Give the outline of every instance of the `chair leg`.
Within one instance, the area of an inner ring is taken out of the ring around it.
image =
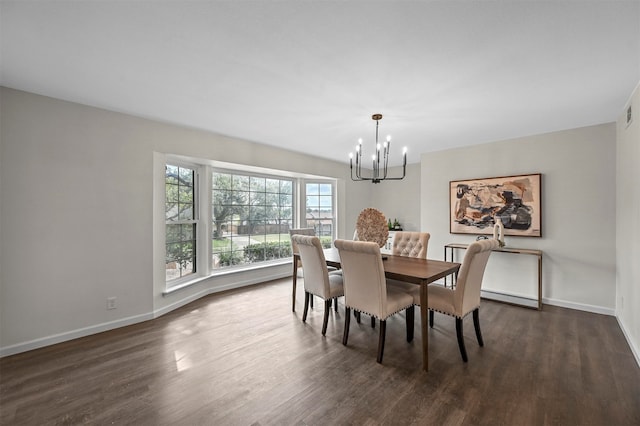
[[[334,298],[334,308],[335,312],[338,312],[338,298],[336,298],[338,297]]]
[[[378,347],[377,361],[378,363],[382,363],[384,348],[385,341],[386,327],[386,320],[380,320],[379,340]]]
[[[456,330],[457,338],[461,355],[464,362],[468,361],[463,335],[463,322],[462,318],[457,318],[455,319],[456,323]]]
[[[322,331],[322,332],[323,337],[326,333],[327,326],[328,322],[329,313],[331,309],[331,299],[327,299],[326,301],[325,299],[324,315]]]
[[[359,311],[355,311],[354,309],[354,317],[355,317],[358,324],[362,323],[361,322],[361,316]]]
[[[350,321],[350,309],[349,307],[345,307],[345,323],[344,328],[343,339],[342,343],[346,346],[347,344],[349,331]]]
[[[406,308],[406,326],[407,342],[411,342],[413,340],[414,334],[414,327],[415,307],[413,306]]]
[[[303,315],[302,320],[303,322],[307,322],[306,321],[308,310],[310,295],[311,294],[305,291],[305,298]]]
[[[434,320],[434,312],[433,310],[429,310],[429,324],[431,328],[433,328]]]
[[[375,317],[371,316],[371,326],[373,329],[374,327],[375,329],[376,321]]]
[[[310,295],[310,306],[313,310],[314,307],[314,304],[313,295]]]
[[[477,339],[479,346],[483,347],[484,345],[480,327],[479,318],[479,308],[478,308],[473,311],[473,321]]]

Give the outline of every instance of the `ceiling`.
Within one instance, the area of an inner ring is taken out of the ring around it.
[[[161,1],[1,1],[0,6],[0,85],[226,135],[346,162],[359,137],[364,138],[364,154],[372,154],[375,131],[374,112],[385,115],[380,124],[381,139],[389,133],[394,138],[390,164],[400,164],[402,146],[408,147],[409,163],[420,162],[420,153],[615,121],[640,79],[640,1]]]

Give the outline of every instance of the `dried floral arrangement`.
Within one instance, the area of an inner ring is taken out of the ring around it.
[[[388,237],[388,225],[384,214],[375,208],[365,208],[359,215],[356,224],[356,229],[359,240],[376,242],[381,248],[386,244]]]

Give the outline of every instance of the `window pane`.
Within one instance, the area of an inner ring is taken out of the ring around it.
[[[311,208],[315,208],[318,209],[319,207],[319,197],[315,196],[307,196],[306,199],[306,203],[307,209]]]
[[[195,238],[196,224],[168,224],[166,228],[166,280],[168,281],[186,276],[196,272],[196,240]]]
[[[250,177],[250,187],[251,191],[262,192],[266,191],[265,190],[265,179],[260,177]]]
[[[332,185],[330,184],[320,184],[319,187],[319,193],[322,195],[332,195]]]
[[[178,206],[178,219],[181,220],[189,220],[193,219],[193,208],[192,210],[193,205],[191,204],[187,204],[179,203]]]
[[[236,190],[241,190],[248,191],[250,188],[250,180],[248,176],[242,176],[234,175],[233,180],[233,189]]]
[[[227,174],[219,173],[213,173],[212,178],[212,185],[214,189],[231,189],[232,181],[231,175]]]
[[[280,192],[284,194],[293,194],[293,181],[282,181],[281,179],[280,183],[281,185]]]
[[[179,176],[180,180],[183,185],[192,186],[193,186],[193,172],[191,169],[183,168],[179,168]]]
[[[266,192],[273,193],[279,193],[279,182],[281,181],[274,179],[266,179]]]
[[[165,170],[165,179],[166,183],[177,184],[178,182],[178,167],[176,166],[166,165]]]
[[[193,177],[195,173],[193,169],[169,165],[166,165],[165,172],[165,179],[167,183],[165,186],[165,217],[166,221],[174,221],[191,220],[195,218],[194,187]]]
[[[291,207],[282,207],[279,209],[279,213],[278,217],[282,224],[282,220],[288,220],[292,219],[292,217],[293,211]]]
[[[217,188],[212,193],[214,232],[212,244],[212,268],[221,268],[276,259],[284,256],[291,257],[288,232],[291,227],[293,212],[293,180],[237,174],[231,174],[232,187],[223,196]],[[219,222],[228,221],[232,224],[224,232]]]
[[[292,206],[293,198],[293,196],[291,195],[280,194],[279,199],[279,205],[282,206]]]
[[[319,195],[319,185],[317,184],[308,184],[310,183],[306,184],[306,194],[309,195]]]
[[[318,196],[319,202],[319,207],[323,210],[331,210],[332,204],[332,197],[330,196],[320,196],[319,198]]]
[[[179,188],[176,180],[176,184],[171,184],[167,183],[165,186],[166,196],[166,201],[169,202],[177,202],[178,200]]]

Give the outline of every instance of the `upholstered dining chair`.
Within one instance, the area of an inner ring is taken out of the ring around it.
[[[430,234],[426,232],[417,232],[395,231],[392,250],[392,255],[406,256],[410,257],[426,259],[428,244],[430,238]]]
[[[430,234],[426,232],[419,232],[397,231],[395,233],[392,250],[392,255],[403,256],[426,259],[427,257],[427,251]],[[414,304],[420,306],[420,286],[413,284],[390,279],[386,282],[391,286],[393,286],[412,295],[414,299]]]
[[[325,301],[322,335],[326,334],[329,313],[331,308],[331,301],[334,299],[337,307],[337,298],[344,295],[343,278],[341,274],[329,274],[326,263],[322,246],[318,237],[314,236],[296,235],[292,235],[291,240],[297,244],[298,252],[302,260],[303,266],[303,277],[305,293],[305,299],[303,316],[302,321],[306,322],[311,295],[317,296]]]
[[[499,248],[499,241],[495,239],[488,239],[474,242],[468,246],[459,271],[455,288],[447,288],[437,284],[428,284],[428,296],[429,324],[433,329],[434,311],[455,317],[457,338],[461,356],[464,362],[468,361],[463,334],[463,318],[472,312],[476,336],[479,346],[484,346],[479,321],[479,310],[481,298],[481,286],[485,269],[492,250]]]
[[[407,341],[411,341],[413,337],[414,317],[413,297],[405,292],[387,286],[382,258],[379,245],[374,242],[343,240],[338,239],[333,242],[339,252],[343,274],[346,312],[343,339],[343,344],[347,346],[350,323],[350,310],[353,309],[367,314],[380,320],[377,362],[381,364],[383,357],[386,329],[386,319],[401,311],[406,310]]]
[[[314,228],[295,228],[289,230],[290,236],[297,235],[316,236]],[[300,258],[298,261],[297,278],[303,278],[303,264]],[[291,238],[291,242],[292,254],[298,252],[297,244]],[[333,267],[327,267],[330,274],[341,273],[337,268]],[[310,300],[310,304],[313,309],[313,298],[311,295]],[[337,300],[335,300],[335,309],[337,313]]]
[[[289,232],[290,236],[297,235],[315,236],[316,234],[314,228],[299,228],[295,229],[290,229]],[[292,253],[299,253],[298,247],[296,242],[291,237],[291,243]],[[303,265],[301,259],[298,259],[298,277],[302,277],[302,270],[299,268]]]

